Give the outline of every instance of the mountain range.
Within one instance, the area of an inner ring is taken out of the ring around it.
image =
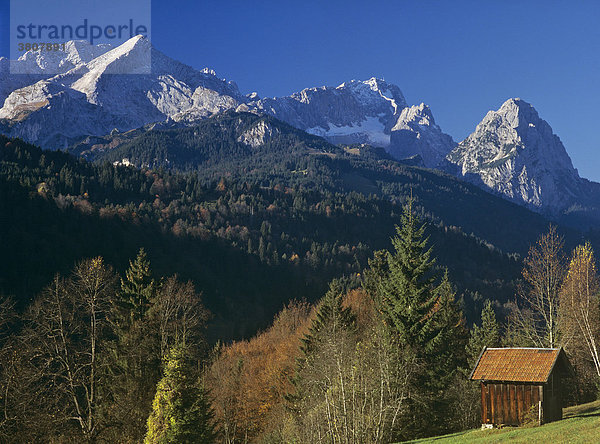
[[[329,143],[347,145],[369,145],[382,148],[396,159],[408,159],[412,164],[444,171],[518,204],[556,219],[589,226],[600,219],[600,185],[580,177],[559,138],[529,103],[517,98],[508,99],[498,110],[489,112],[466,139],[457,143],[436,124],[431,110],[426,104],[408,105],[399,87],[374,77],[364,81],[351,80],[334,87],[309,88],[285,97],[261,98],[255,93],[243,95],[234,82],[221,79],[211,69],[197,70],[170,58],[154,48],[146,38],[137,36],[117,47],[106,45],[93,46],[83,41],[68,42],[64,52],[28,52],[15,62],[0,57],[0,132],[51,149],[66,149],[93,158],[119,147],[134,135],[154,130],[193,126],[226,110],[269,115],[307,133],[325,138]],[[259,119],[256,127],[247,128],[237,141],[252,148],[267,144],[274,128]],[[120,162],[130,161],[124,155]]]

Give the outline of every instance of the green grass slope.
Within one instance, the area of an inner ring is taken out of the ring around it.
[[[512,444],[523,443],[600,443],[600,401],[589,403],[564,409],[563,414],[565,419],[538,427],[508,427],[500,429],[486,430],[470,430],[449,435],[429,438],[410,442],[417,443],[452,444],[459,443],[471,444],[480,443],[503,443],[508,442]]]

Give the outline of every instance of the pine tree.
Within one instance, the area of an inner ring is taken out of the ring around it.
[[[151,276],[150,263],[143,248],[141,248],[135,260],[129,262],[129,268],[126,272],[126,278],[121,280],[121,299],[119,304],[124,311],[128,312],[130,316],[130,322],[143,319],[149,308],[152,302],[156,287],[155,283]]]
[[[475,427],[480,423],[481,414],[480,389],[478,384],[468,379],[469,375],[473,368],[484,346],[491,347],[497,347],[501,345],[500,327],[496,319],[492,304],[488,299],[484,305],[481,315],[481,325],[474,325],[466,349],[466,353],[468,365],[467,369],[459,369],[459,375],[449,391],[451,406],[450,404],[449,417],[452,426],[447,430],[462,430]]]
[[[439,297],[434,313],[436,336],[434,337],[433,344],[435,358],[429,367],[431,369],[433,386],[439,390],[446,388],[460,371],[467,365],[466,348],[468,340],[468,332],[463,314],[455,300],[455,294],[453,290],[446,271],[436,291]]]
[[[427,407],[432,411],[423,427],[429,435],[433,432],[440,433],[459,430],[463,414],[461,407],[463,396],[457,389],[465,380],[467,363],[466,348],[468,340],[468,332],[462,312],[455,301],[456,297],[446,271],[440,283],[436,289],[439,299],[433,312],[436,335],[432,342],[432,354],[425,367],[426,375],[421,387],[429,398]]]
[[[406,359],[415,363],[417,369],[411,374],[409,404],[403,421],[409,436],[422,436],[434,434],[443,427],[450,403],[447,392],[460,368],[464,366],[466,335],[462,314],[454,301],[455,296],[446,273],[437,285],[438,277],[434,270],[435,261],[425,235],[425,225],[413,214],[412,198],[404,208],[400,226],[396,226],[396,235],[392,240],[394,253],[387,253],[385,264],[377,256],[372,263],[376,268],[367,273],[369,287],[375,288],[375,300],[382,317],[390,341],[402,350],[404,355],[414,357]]]
[[[433,340],[436,335],[434,319],[432,312],[438,300],[438,296],[434,286],[435,276],[432,269],[435,262],[431,257],[431,248],[427,248],[427,238],[424,237],[425,225],[419,221],[412,211],[412,200],[404,208],[400,226],[396,226],[396,236],[391,239],[395,252],[387,254],[387,272],[385,277],[381,279],[377,290],[377,301],[392,334],[401,346],[413,348],[418,355],[422,356],[433,353]]]
[[[164,375],[158,384],[156,394],[152,406],[152,411],[147,421],[148,429],[144,442],[146,444],[166,444],[175,443],[180,444],[211,443],[216,441],[216,434],[213,419],[214,415],[209,403],[207,395],[204,389],[193,376],[193,372],[186,361],[185,350],[182,346],[174,346],[165,361]]]
[[[491,301],[487,300],[484,305],[481,315],[481,326],[474,325],[471,334],[467,347],[468,361],[470,368],[473,368],[484,347],[499,347],[501,344],[501,340],[500,327],[497,321]]]
[[[363,287],[368,294],[374,299],[377,299],[380,283],[387,278],[389,271],[387,265],[389,252],[386,250],[378,250],[373,253],[373,257],[368,260],[369,267],[363,271]]]
[[[110,366],[115,375],[114,394],[115,408],[110,412],[115,421],[123,424],[122,432],[125,438],[135,441],[141,440],[145,432],[145,425],[151,406],[152,396],[160,376],[160,345],[158,337],[158,329],[153,327],[149,315],[155,292],[155,283],[151,276],[150,264],[142,247],[135,260],[130,261],[130,266],[126,273],[125,279],[121,279],[121,289],[113,305],[116,337],[113,346],[113,361]]]

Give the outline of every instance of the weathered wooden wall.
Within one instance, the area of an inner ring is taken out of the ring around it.
[[[523,423],[523,419],[532,409],[531,414],[535,420],[543,419],[540,415],[540,401],[543,401],[543,389],[542,385],[504,383],[481,383],[482,423],[498,425],[502,424],[507,425],[519,425]]]

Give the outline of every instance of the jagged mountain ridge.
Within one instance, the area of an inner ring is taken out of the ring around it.
[[[66,52],[28,52],[12,64],[13,69],[30,75],[4,75],[0,80],[0,119],[8,134],[51,149],[64,148],[90,136],[103,136],[114,129],[124,132],[153,123],[169,121],[188,126],[222,111],[231,110],[270,114],[295,127],[324,138],[333,143],[367,143],[400,154],[404,151],[394,145],[396,140],[403,141],[407,139],[393,136],[395,130],[426,142],[418,144],[418,153],[428,167],[435,162],[428,157],[440,149],[429,149],[427,142],[440,137],[427,135],[430,129],[440,134],[439,126],[407,125],[402,114],[408,105],[400,89],[394,85],[374,77],[364,81],[353,80],[334,87],[308,88],[286,97],[261,98],[254,93],[243,97],[234,83],[217,78],[214,72],[207,69],[199,71],[171,59],[153,48],[147,39],[138,35],[114,49],[108,45],[93,46],[83,41],[68,42]],[[3,59],[0,63],[8,74],[9,60]],[[71,116],[57,115],[71,108]],[[429,109],[429,120],[434,121]]]
[[[383,150],[365,146],[344,147],[331,144],[319,137],[308,134],[270,116],[229,111],[203,120],[193,127],[157,127],[148,131],[133,131],[126,135],[115,135],[94,141],[97,149],[84,152],[84,157],[95,161],[179,171],[196,171],[199,178],[217,182],[222,177],[233,183],[263,183],[266,179],[291,187],[295,185],[308,189],[326,189],[334,193],[356,192],[396,201],[412,189],[420,205],[448,224],[461,227],[468,233],[472,232],[505,250],[526,253],[526,245],[520,237],[526,231],[532,240],[536,233],[545,229],[547,220],[542,216],[484,191],[480,188],[439,171],[408,166],[392,159]],[[509,233],[518,229],[522,224],[521,235],[510,237]],[[115,143],[115,136],[120,139],[115,148],[102,149]],[[495,227],[500,219],[503,227]]]
[[[261,98],[255,93],[243,96],[233,82],[218,78],[213,71],[207,69],[200,71],[171,59],[153,48],[148,39],[138,36],[114,48],[107,45],[93,46],[85,42],[69,42],[64,53],[27,52],[17,61],[0,60],[0,101],[4,100],[0,113],[0,132],[53,149],[79,144],[78,152],[94,150],[94,137],[104,138],[108,133],[122,134],[135,129],[150,130],[157,127],[191,126],[218,113],[231,110],[270,115],[308,133],[320,136],[335,144],[367,144],[383,148],[397,159],[410,159],[414,164],[444,170],[533,210],[552,214],[598,212],[598,185],[580,178],[562,144],[532,106],[521,100],[510,99],[497,111],[490,111],[472,134],[459,144],[441,130],[427,105],[409,106],[398,87],[375,77],[362,81],[353,80],[334,87],[309,88],[285,97]],[[30,74],[6,75],[10,62],[13,68]],[[102,149],[108,149],[118,137],[107,144],[100,143]]]
[[[110,50],[111,46],[106,44],[92,45],[85,41],[70,41],[65,44],[65,51],[29,51],[17,60],[9,60],[0,56],[0,104],[4,103],[5,99],[15,90],[31,85],[45,78],[51,77],[51,73],[62,74],[80,65],[88,62]]]
[[[423,167],[439,169],[447,154],[457,145],[451,137],[444,133],[436,123],[429,107],[423,103],[417,106],[408,107],[402,110],[398,119],[391,132],[391,142],[388,150],[392,156],[398,159],[404,159],[418,156],[422,159]]]
[[[248,108],[264,112],[273,116],[309,133],[323,137],[333,143],[367,143],[374,146],[387,147],[390,143],[390,134],[392,126],[402,110],[407,106],[404,96],[398,87],[374,77],[364,81],[353,80],[334,87],[308,88],[286,97],[261,99],[248,104]]]
[[[377,147],[382,147],[398,160],[419,157],[424,167],[435,168],[456,145],[450,136],[442,132],[435,122],[429,107],[423,103],[417,106],[409,106],[399,88],[381,79],[373,77],[365,81],[352,80],[335,87],[308,88],[286,97],[260,99],[241,106],[242,109],[264,112],[271,115],[311,134],[318,135],[335,144],[367,144]]]

